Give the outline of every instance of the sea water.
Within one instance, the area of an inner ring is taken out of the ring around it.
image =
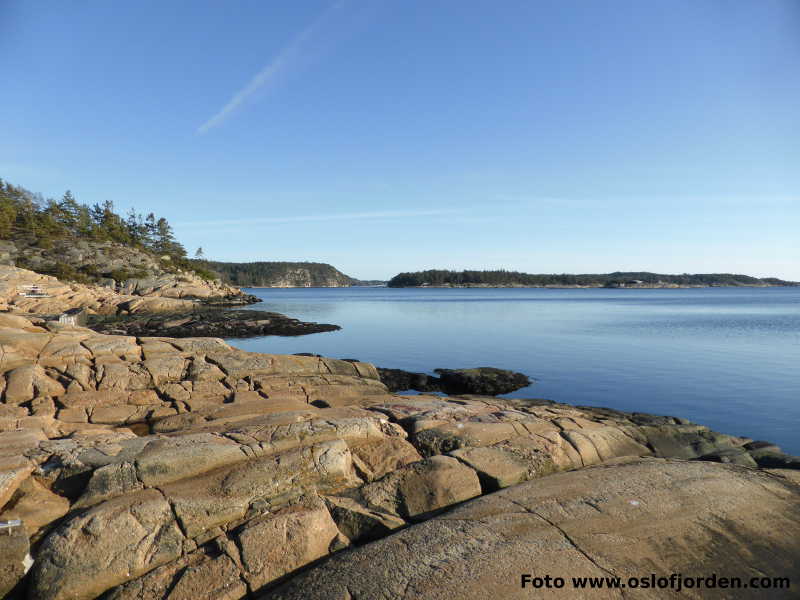
[[[271,310],[304,320],[338,324],[343,330],[297,337],[264,337],[227,341],[246,350],[273,353],[311,352],[338,358],[354,358],[381,366],[431,373],[433,369],[490,366],[523,372],[536,380],[534,384],[508,396],[547,398],[561,402],[684,417],[723,432],[778,443],[786,452],[800,454],[800,288],[607,289],[405,289],[355,288],[247,289],[264,300],[252,310]]]

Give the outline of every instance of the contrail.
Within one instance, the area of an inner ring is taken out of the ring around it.
[[[227,220],[202,221],[177,223],[176,226],[186,227],[209,226],[236,226],[252,224],[279,224],[328,221],[378,219],[410,218],[459,214],[464,211],[460,209],[431,209],[429,210],[383,211],[312,215],[306,215],[282,217],[273,217]]]
[[[343,0],[339,0],[333,4],[281,49],[278,54],[241,89],[234,94],[225,106],[197,129],[197,134],[204,134],[224,121],[236,111],[241,105],[258,91],[272,82],[275,78],[298,60],[308,44],[331,14],[343,4]]]

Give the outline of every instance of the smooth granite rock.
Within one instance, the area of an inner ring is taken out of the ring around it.
[[[555,475],[519,485],[469,502],[445,514],[365,546],[340,553],[279,587],[257,597],[264,600],[419,599],[435,600],[528,599],[534,597],[585,598],[623,598],[619,590],[575,590],[572,577],[650,577],[679,573],[685,577],[795,577],[800,560],[800,487],[765,473],[736,466],[701,462],[648,459],[623,464],[596,467]],[[625,597],[648,598],[765,598],[795,598],[795,589],[747,590],[683,590],[641,589],[625,592]],[[543,590],[521,587],[522,575],[565,579],[564,588]]]

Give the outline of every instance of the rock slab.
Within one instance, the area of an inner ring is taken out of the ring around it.
[[[472,501],[445,514],[354,550],[345,551],[259,598],[266,600],[416,599],[437,600],[520,600],[541,597],[544,591],[520,587],[522,574],[565,578],[565,588],[546,590],[548,598],[621,598],[620,590],[594,590],[584,596],[571,585],[571,577],[633,577],[679,573],[686,577],[796,577],[800,563],[800,487],[766,473],[731,465],[656,459],[639,459],[629,463],[595,467],[551,476],[509,488]],[[796,589],[756,590],[752,589],[711,591],[702,589],[677,591],[639,589],[635,598],[765,598],[796,598]]]

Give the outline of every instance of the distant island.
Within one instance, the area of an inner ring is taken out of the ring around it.
[[[224,282],[241,287],[340,287],[382,285],[386,282],[357,280],[341,272],[329,264],[310,262],[283,262],[265,261],[241,263],[210,261],[202,261],[202,266],[219,275]]]
[[[722,273],[712,274],[687,274],[675,275],[646,272],[616,272],[605,274],[532,274],[502,270],[467,270],[463,271],[441,270],[427,270],[415,272],[404,272],[393,277],[388,283],[388,287],[510,287],[599,288],[671,288],[694,287],[759,287],[796,286],[800,283],[773,278],[758,278],[746,275]]]

